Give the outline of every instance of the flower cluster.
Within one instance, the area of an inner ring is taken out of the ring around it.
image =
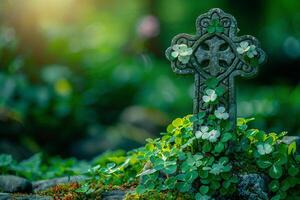
[[[172,47],[173,52],[172,50],[171,56],[174,58],[178,58],[179,61],[183,64],[187,64],[189,62],[190,58],[190,57],[193,52],[192,48],[189,47],[185,44],[177,44]]]
[[[250,44],[246,41],[242,41],[244,42],[241,42],[239,47],[236,48],[238,49],[236,49],[238,53],[242,55],[246,55],[250,58],[254,58],[257,54],[258,55],[257,51],[256,50],[256,46],[254,45],[248,45]]]
[[[202,100],[206,103],[213,102],[217,99],[217,95],[215,91],[216,90],[208,89],[205,91],[205,94],[202,98]]]
[[[201,139],[200,138],[204,140],[207,140],[211,142],[216,142],[220,135],[220,132],[217,130],[213,129],[209,131],[209,127],[207,126],[202,126],[200,129],[200,131],[196,131],[195,135],[197,139]]]

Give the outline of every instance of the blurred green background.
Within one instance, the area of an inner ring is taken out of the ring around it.
[[[241,35],[248,34],[256,36],[269,56],[268,61],[261,69],[259,75],[252,80],[237,80],[238,90],[237,95],[239,116],[257,118],[253,126],[270,131],[288,130],[290,135],[300,135],[300,87],[299,83],[300,51],[300,0],[253,0],[249,1],[217,0],[204,1],[194,0],[109,0],[1,0],[0,5],[0,153],[10,153],[17,159],[24,159],[36,152],[43,152],[48,155],[73,156],[82,159],[89,159],[109,149],[131,149],[142,145],[145,138],[156,137],[173,118],[183,116],[192,112],[193,77],[179,77],[171,71],[170,65],[164,57],[164,51],[168,47],[173,36],[182,32],[194,34],[196,17],[214,7],[219,7],[237,18]]]

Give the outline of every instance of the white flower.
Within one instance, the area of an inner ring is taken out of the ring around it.
[[[172,51],[171,56],[174,58],[178,58],[178,59],[181,63],[186,64],[189,62],[190,56],[191,55],[193,51],[192,48],[189,47],[185,44],[177,44],[172,47],[173,53]]]
[[[208,135],[207,139],[211,142],[216,142],[219,136],[220,136],[220,132],[216,130],[212,130],[206,135]],[[203,140],[204,138],[203,137],[205,136],[202,136]]]
[[[257,145],[257,147],[258,153],[262,155],[269,154],[272,152],[273,148],[270,144],[266,143],[261,144]]]
[[[246,41],[242,41],[244,42],[241,42],[239,47],[237,47],[237,51],[239,54],[243,54],[247,52],[250,48],[249,43]]]
[[[206,96],[205,94],[202,98],[205,103],[212,102],[214,102],[216,100],[217,96],[217,95],[215,91],[211,89],[207,89],[205,92]]]
[[[249,58],[253,58],[254,57],[258,54],[256,50],[256,47],[254,45],[250,45],[250,47],[247,53],[247,55]]]
[[[246,52],[246,54],[249,58],[253,58],[254,57],[258,54],[256,50],[256,46],[254,45],[248,45],[250,44],[246,41],[242,41],[244,42],[241,42],[239,47],[237,47],[237,52],[242,55],[243,54],[245,54]]]
[[[205,126],[201,126],[200,131],[198,131],[200,130],[196,131],[195,135],[197,139],[198,138],[199,139],[200,138],[204,139],[203,136],[208,134],[209,127]]]
[[[225,108],[223,107],[218,107],[217,111],[216,109],[214,113],[215,115],[218,119],[222,119],[225,120],[229,118],[229,115],[226,111],[225,113]]]

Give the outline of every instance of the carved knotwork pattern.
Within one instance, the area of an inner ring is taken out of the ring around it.
[[[167,57],[171,62],[171,66],[173,71],[178,74],[195,74],[195,86],[194,109],[194,113],[196,114],[205,109],[202,101],[202,97],[206,88],[205,83],[206,80],[212,77],[216,77],[219,81],[219,85],[225,87],[225,94],[220,99],[220,106],[224,106],[229,112],[231,122],[235,127],[236,119],[236,106],[234,81],[234,77],[239,75],[245,77],[250,77],[256,74],[258,70],[257,66],[253,66],[245,60],[245,58],[236,51],[243,40],[256,47],[257,53],[256,57],[259,65],[263,63],[265,59],[265,54],[256,38],[250,35],[238,36],[237,35],[238,30],[237,23],[234,17],[222,11],[221,9],[215,8],[206,13],[199,16],[196,21],[196,35],[180,34],[174,37],[172,41],[171,46],[166,52]],[[183,64],[177,59],[172,59],[170,55],[172,47],[177,44],[185,44],[194,51],[190,58],[188,63]],[[217,21],[222,27],[222,31],[210,32],[207,30],[213,21]]]

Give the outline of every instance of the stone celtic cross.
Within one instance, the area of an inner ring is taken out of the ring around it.
[[[196,35],[180,34],[174,37],[170,46],[166,51],[166,56],[171,62],[171,66],[173,71],[178,74],[194,74],[195,78],[195,92],[193,113],[197,114],[202,111],[206,112],[202,98],[206,89],[205,82],[213,77],[218,80],[218,84],[224,88],[225,92],[219,101],[220,106],[225,107],[228,112],[233,128],[236,124],[236,104],[234,76],[250,77],[256,74],[258,70],[258,66],[264,62],[265,58],[265,53],[260,47],[258,40],[252,36],[248,35],[241,36],[237,36],[238,29],[236,20],[233,16],[228,14],[217,8],[213,8],[208,12],[199,16],[196,21]],[[199,125],[194,125],[194,131],[199,130]]]

